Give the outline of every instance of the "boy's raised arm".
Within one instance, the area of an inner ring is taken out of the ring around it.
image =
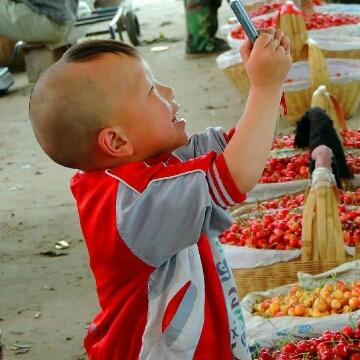
[[[261,34],[252,48],[251,43],[247,40],[241,50],[242,55],[251,86],[244,113],[237,125],[235,133],[224,151],[224,157],[230,172],[240,192],[246,193],[254,187],[260,178],[270,152],[277,119],[282,92],[283,83],[292,63],[289,40],[281,30],[268,29],[268,31]]]

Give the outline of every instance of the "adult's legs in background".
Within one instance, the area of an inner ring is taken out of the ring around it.
[[[73,23],[69,23],[61,24],[53,21],[44,15],[39,14],[33,11],[27,5],[8,0],[0,0],[0,36],[8,37],[14,40],[22,40],[26,42],[42,42],[46,43],[65,42],[69,33],[73,27]]]
[[[184,0],[185,7],[186,27],[187,33],[186,52],[191,54],[204,53],[211,53],[226,50],[228,47],[224,41],[215,37],[218,26],[218,10],[221,5],[221,0]]]

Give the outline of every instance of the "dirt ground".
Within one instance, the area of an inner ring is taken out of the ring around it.
[[[55,360],[65,359],[78,360],[86,358],[82,344],[87,325],[99,309],[93,279],[89,270],[87,254],[78,222],[77,212],[68,185],[73,171],[54,165],[42,152],[34,138],[28,118],[28,101],[30,90],[25,73],[19,73],[15,75],[16,82],[7,95],[0,98],[0,252],[0,327],[5,345],[5,359],[22,358],[28,360],[50,359]],[[209,126],[222,126],[227,129],[235,124],[243,110],[243,103],[236,89],[217,67],[214,56],[195,59],[186,59],[184,53],[185,32],[183,2],[179,0],[136,0],[135,4],[144,38],[150,39],[159,36],[160,32],[179,41],[159,44],[169,46],[167,51],[151,52],[152,45],[140,47],[158,79],[175,87],[177,100],[182,104],[181,114],[188,119],[188,128],[191,133]],[[220,10],[220,24],[231,14],[225,2]],[[54,244],[63,239],[71,245],[67,250],[56,250]],[[287,132],[291,129],[283,119],[279,124],[278,131]],[[359,111],[358,116],[350,122],[350,127],[359,127]],[[49,251],[65,255],[53,257],[42,254]]]

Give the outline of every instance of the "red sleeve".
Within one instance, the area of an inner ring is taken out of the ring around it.
[[[223,133],[225,138],[227,142],[228,143],[231,139],[234,134],[236,129],[235,128],[231,128],[228,132],[223,131],[225,132]]]
[[[211,165],[208,172],[208,180],[210,192],[215,202],[219,205],[224,208],[230,207],[242,202],[246,199],[246,194],[241,193],[237,187],[230,173],[223,154],[220,154]]]

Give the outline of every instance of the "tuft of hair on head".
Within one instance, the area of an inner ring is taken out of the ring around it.
[[[62,59],[67,62],[83,62],[93,60],[98,58],[105,54],[110,53],[120,55],[126,55],[131,57],[140,58],[141,56],[140,52],[135,48],[125,43],[114,40],[89,40],[76,44],[71,47],[63,54]]]

